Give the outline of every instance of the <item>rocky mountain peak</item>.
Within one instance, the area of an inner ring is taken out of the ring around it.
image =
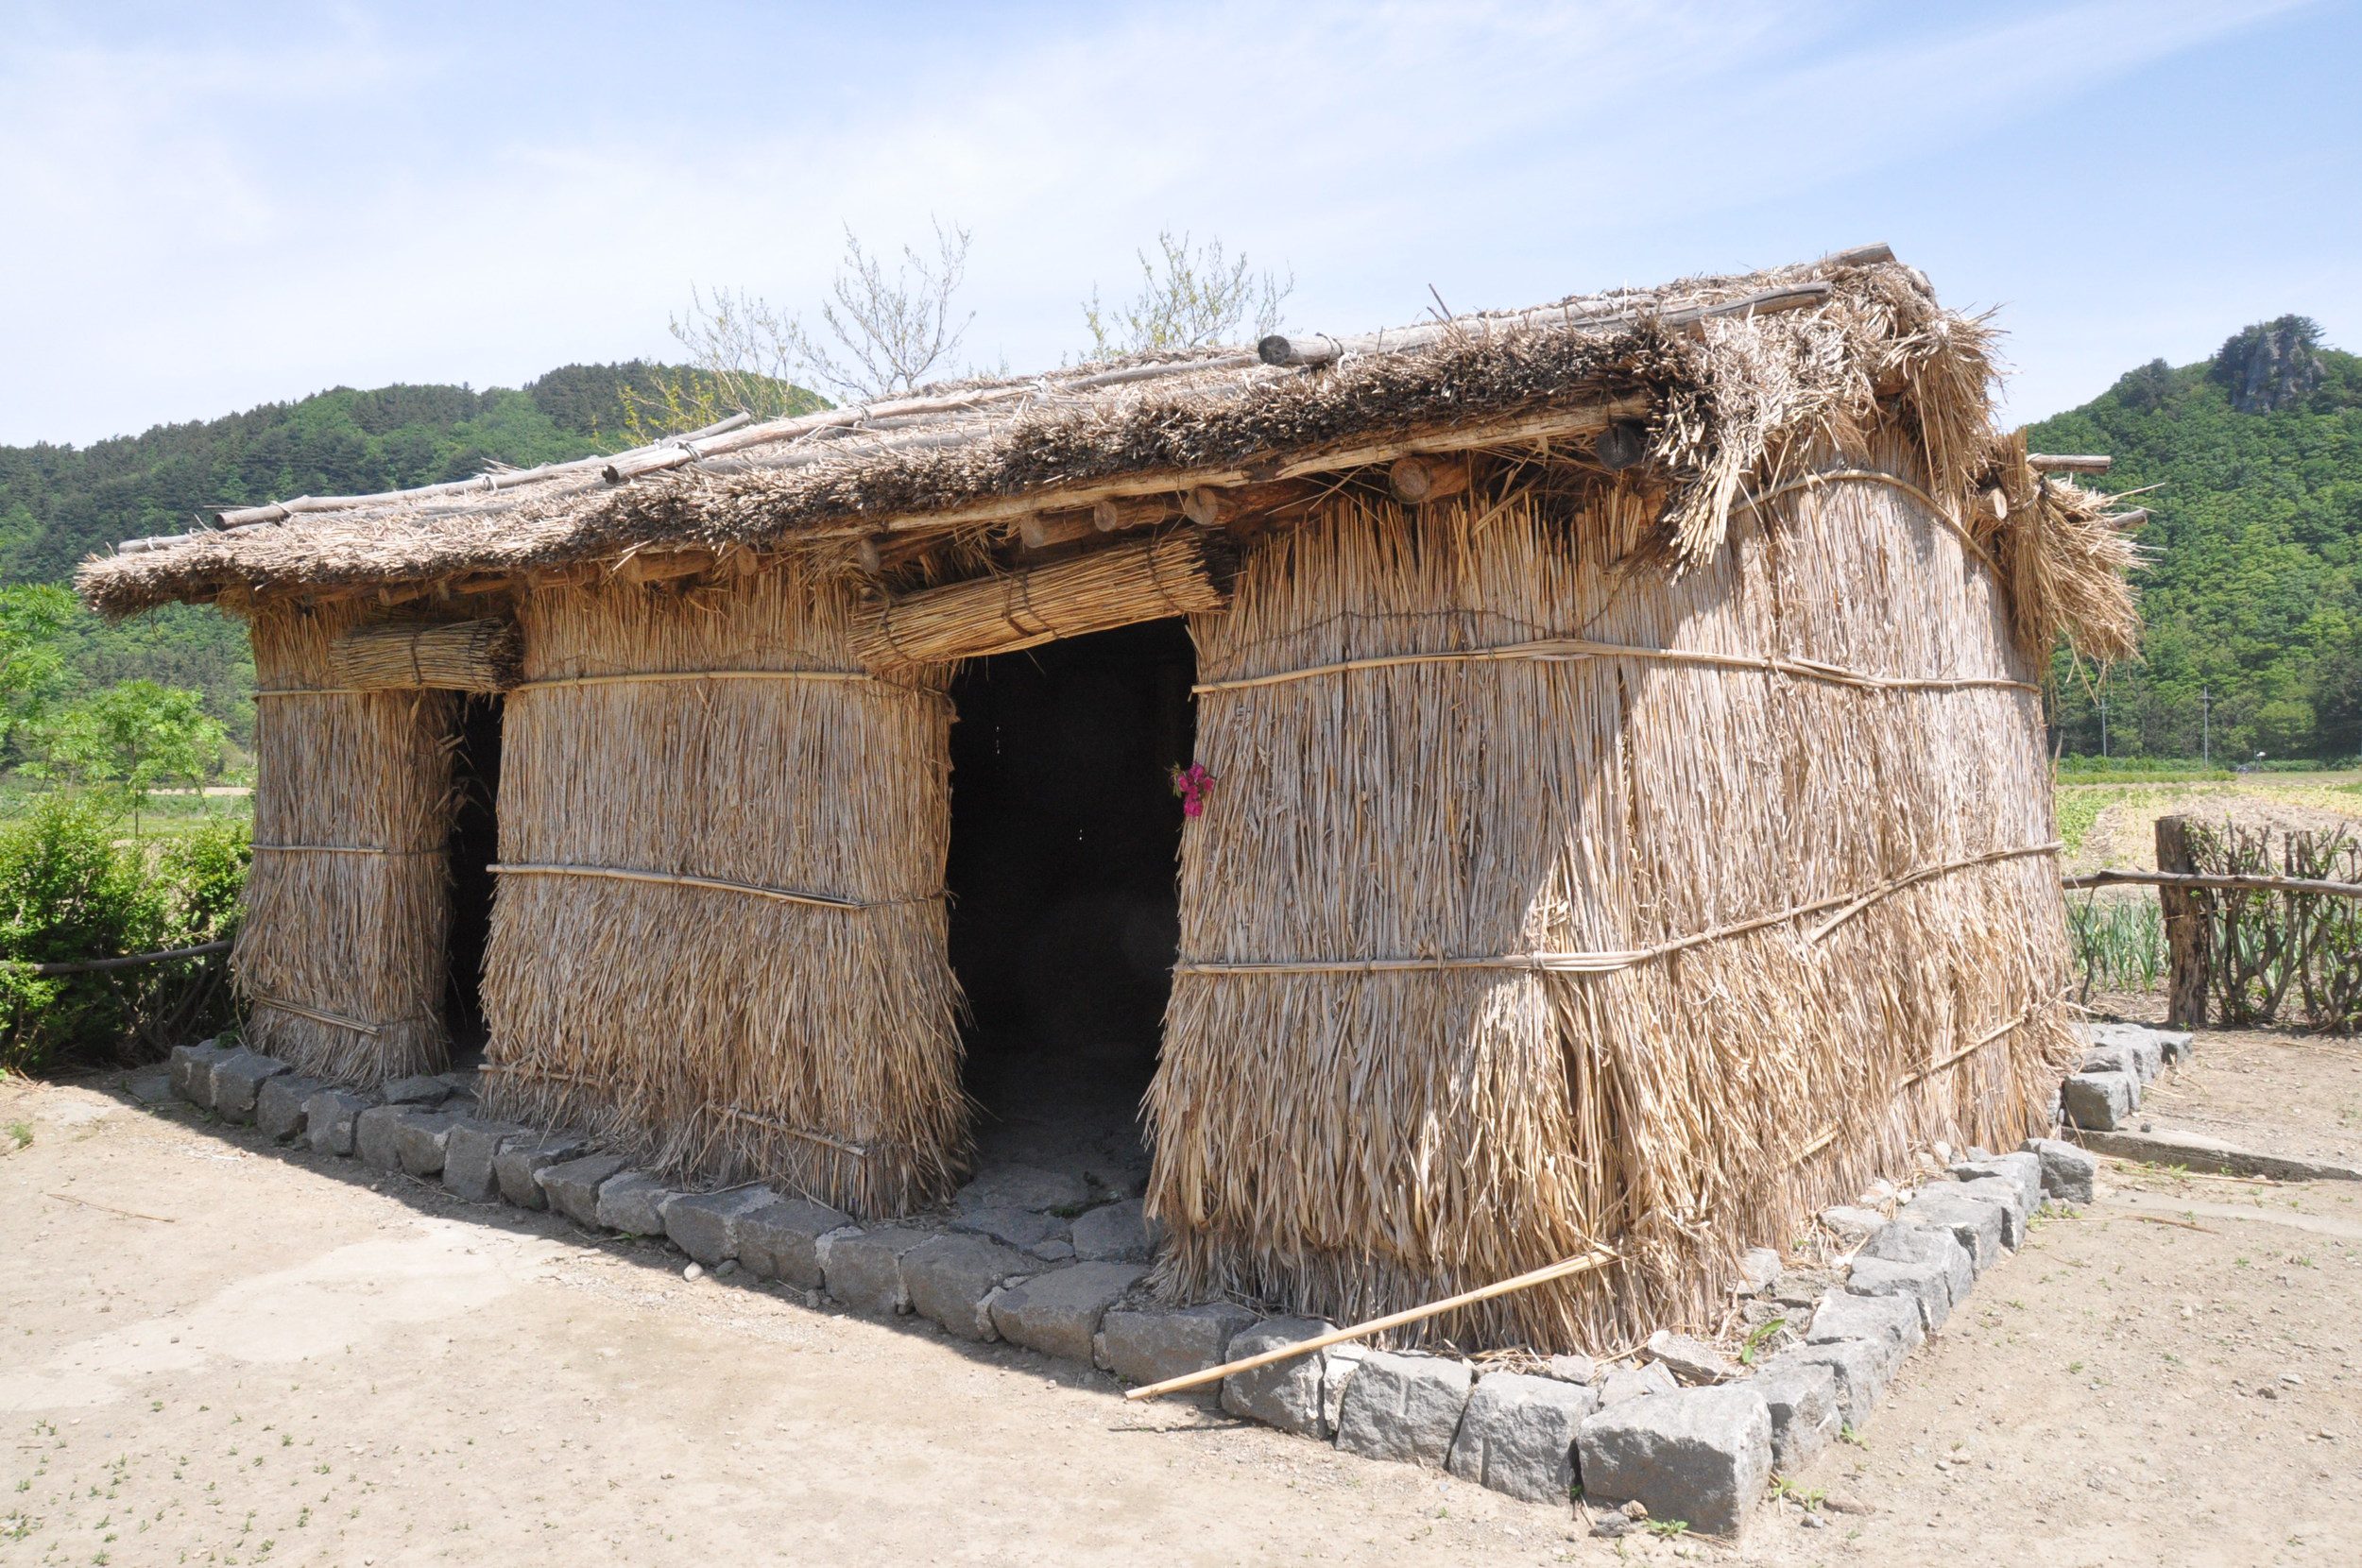
[[[2319,386],[2325,371],[2318,350],[2322,335],[2319,326],[2308,317],[2292,315],[2249,327],[2227,340],[2210,366],[2209,377],[2226,387],[2235,409],[2243,413],[2268,413],[2300,404]]]

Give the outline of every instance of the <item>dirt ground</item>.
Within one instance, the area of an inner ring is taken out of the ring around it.
[[[181,1105],[143,1106],[113,1079],[0,1091],[0,1564],[568,1562],[1508,1563],[1721,1560],[1784,1564],[2350,1563],[2362,1559],[2362,1184],[2280,1185],[2109,1165],[2102,1200],[2080,1217],[2048,1220],[1900,1377],[1860,1446],[1839,1444],[1794,1482],[1822,1505],[1769,1508],[1743,1547],[1682,1539],[1591,1540],[1570,1511],[1522,1505],[1433,1473],[1351,1458],[1188,1405],[1125,1406],[1110,1381],[1073,1365],[809,1306],[787,1291],[682,1276],[667,1251],[588,1237],[547,1217],[457,1204],[430,1185],[275,1149]],[[2335,1147],[2353,1142],[2356,1048],[2270,1036],[2201,1041],[2199,1068],[2160,1096]]]

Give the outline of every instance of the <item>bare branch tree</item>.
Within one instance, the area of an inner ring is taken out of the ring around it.
[[[1139,294],[1126,305],[1104,307],[1096,290],[1084,308],[1096,356],[1184,349],[1234,339],[1240,326],[1252,318],[1255,339],[1273,332],[1279,325],[1281,305],[1295,286],[1292,270],[1283,280],[1271,271],[1254,272],[1246,254],[1228,259],[1219,238],[1195,247],[1190,235],[1158,234],[1159,258],[1153,260],[1144,250],[1137,253],[1143,280]]]
[[[892,270],[847,228],[845,254],[820,312],[820,333],[747,290],[693,291],[691,310],[667,324],[694,367],[688,373],[659,378],[652,390],[625,389],[625,422],[630,436],[642,442],[704,425],[740,410],[764,419],[806,411],[819,401],[807,387],[816,385],[844,400],[869,401],[906,392],[947,368],[974,315],[954,319],[953,301],[964,277],[970,232],[937,223],[932,258],[907,246]]]
[[[868,252],[848,227],[846,231],[846,254],[819,315],[834,347],[833,350],[792,317],[775,338],[800,369],[846,396],[867,400],[911,391],[955,353],[974,313],[954,322],[952,302],[964,277],[971,231],[936,221],[934,257],[929,259],[908,245],[890,277],[882,260]]]

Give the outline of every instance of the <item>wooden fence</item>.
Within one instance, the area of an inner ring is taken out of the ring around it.
[[[2068,889],[2131,884],[2158,888],[2168,951],[2168,1024],[2188,1028],[2205,1022],[2209,1013],[2228,1026],[2287,1021],[2332,1032],[2353,1033],[2362,1023],[2362,844],[2346,832],[2273,831],[2168,815],[2156,822],[2157,872],[2109,871],[2065,879]]]

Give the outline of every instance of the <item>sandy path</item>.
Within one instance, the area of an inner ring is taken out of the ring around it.
[[[799,1559],[815,1562],[1551,1563],[1720,1559],[1761,1562],[2350,1563],[2362,1534],[2362,1378],[2356,1371],[2362,1193],[2118,1172],[2119,1201],[2045,1226],[1900,1379],[1862,1447],[1840,1446],[1799,1480],[1865,1508],[1807,1529],[1796,1508],[1772,1510],[1742,1553],[1694,1542],[1592,1542],[1566,1511],[1520,1505],[1431,1473],[1362,1461],[1183,1406],[1127,1407],[1097,1375],[1005,1347],[961,1347],[932,1330],[813,1310],[779,1292],[680,1278],[668,1253],[587,1239],[545,1218],[455,1204],[419,1183],[362,1181],[351,1164],[277,1152],[185,1110],[143,1109],[98,1086],[0,1086],[0,1127],[22,1121],[33,1141],[0,1163],[0,1563],[571,1563]]]

